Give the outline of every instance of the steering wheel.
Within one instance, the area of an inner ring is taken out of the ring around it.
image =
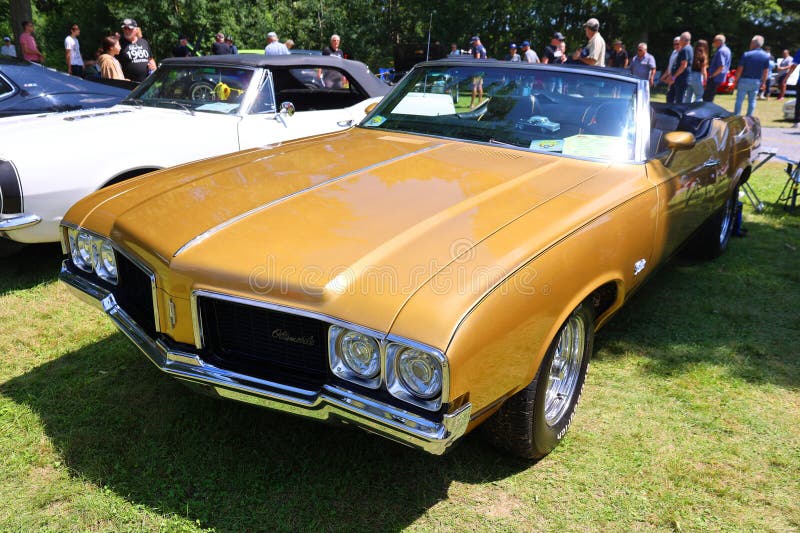
[[[190,87],[189,91],[189,95],[192,100],[211,102],[215,100],[214,87],[206,82],[197,82]]]

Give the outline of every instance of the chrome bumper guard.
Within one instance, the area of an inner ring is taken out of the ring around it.
[[[37,224],[42,220],[39,216],[32,214],[18,213],[20,214],[0,215],[0,231],[10,231],[25,228]]]
[[[153,339],[120,308],[111,293],[70,271],[65,260],[59,277],[79,299],[105,312],[119,329],[162,371],[178,379],[202,386],[207,391],[222,397],[319,420],[336,420],[357,425],[367,431],[433,454],[440,455],[465,433],[470,419],[471,404],[467,403],[453,413],[445,414],[441,422],[430,421],[416,414],[379,402],[336,385],[324,385],[321,391],[309,391],[236,373],[207,364],[195,354],[172,349],[159,339]]]

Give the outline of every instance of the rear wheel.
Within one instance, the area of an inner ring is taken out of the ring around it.
[[[509,399],[484,425],[485,434],[493,444],[518,456],[529,459],[539,459],[551,452],[564,437],[570,425],[582,392],[589,361],[593,349],[594,329],[594,313],[586,302],[574,310],[562,326],[549,348],[533,380],[529,385]]]

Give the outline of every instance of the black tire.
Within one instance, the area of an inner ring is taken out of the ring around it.
[[[16,254],[23,249],[27,245],[21,243],[4,238],[0,237],[0,259],[10,257]]]
[[[549,348],[532,382],[512,397],[483,425],[484,433],[490,442],[499,448],[526,459],[539,459],[547,455],[560,443],[570,426],[581,395],[593,347],[594,333],[594,311],[588,303],[583,303],[574,310],[562,326]],[[568,336],[576,331],[576,327],[583,330],[580,341],[573,343],[582,350],[580,361],[574,367],[576,373],[574,387],[567,399],[548,402],[547,395],[554,360],[560,347],[563,351],[562,341],[567,342]]]
[[[735,187],[723,207],[718,210],[698,231],[692,238],[687,248],[691,255],[703,259],[715,259],[726,251],[736,222],[738,197],[739,188]]]

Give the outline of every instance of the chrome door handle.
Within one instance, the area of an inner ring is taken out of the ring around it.
[[[353,125],[354,121],[353,119],[349,119],[349,120],[338,121],[337,124],[339,127],[348,128],[346,127],[351,127]]]
[[[704,168],[713,167],[719,165],[719,160],[713,159],[706,161],[703,165]]]

